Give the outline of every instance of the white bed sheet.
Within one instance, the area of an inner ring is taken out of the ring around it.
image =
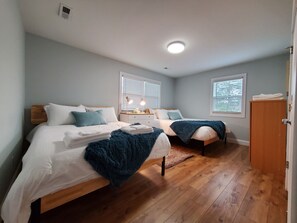
[[[27,152],[23,158],[23,167],[21,172],[12,186],[3,204],[2,208],[1,215],[5,223],[27,223],[31,212],[30,204],[35,200],[46,195],[69,187],[95,178],[101,177],[84,158],[84,154],[86,146],[72,149],[66,148],[63,141],[65,131],[100,130],[106,130],[113,131],[129,124],[122,122],[113,122],[106,125],[94,126],[77,128],[73,125],[50,126],[44,125],[40,125],[32,138],[31,144]],[[152,159],[160,158],[168,154],[171,146],[167,136],[163,132],[157,139],[152,151],[147,160]]]
[[[191,138],[196,140],[205,141],[218,137],[216,131],[211,128],[212,127],[207,126],[203,126],[198,129],[195,132]],[[175,120],[168,120],[154,119],[153,123],[152,121],[152,126],[163,129],[166,134],[170,136],[176,136],[175,132],[170,128],[170,126],[173,122],[177,121],[194,120],[202,121],[202,119],[193,119],[183,118],[185,119]],[[226,125],[226,133],[229,133],[230,131]]]

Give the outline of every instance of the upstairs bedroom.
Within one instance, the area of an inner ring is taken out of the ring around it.
[[[297,222],[297,196],[296,191],[297,170],[295,133],[296,61],[296,8],[294,0],[256,0],[200,1],[196,0],[174,1],[64,0],[3,0],[0,4],[0,95],[2,108],[0,118],[0,197],[1,219],[4,223],[67,222],[212,222],[292,223]]]

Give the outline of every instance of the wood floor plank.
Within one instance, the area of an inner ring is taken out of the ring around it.
[[[163,188],[159,188],[159,190],[164,191],[157,197],[152,197],[152,199],[136,211],[135,215],[138,218],[134,218],[134,222],[151,222],[155,215],[149,213],[159,213],[163,211],[166,207],[173,202],[166,200],[166,196],[169,196],[173,194],[176,196],[170,197],[175,200],[179,200],[178,197],[180,191],[186,191],[183,187],[183,182],[187,179],[189,179],[189,176],[194,175],[202,169],[200,168],[204,168],[205,162],[205,158],[199,158],[194,161],[188,160],[182,165],[184,169],[178,169],[171,168],[165,176],[164,180],[170,181],[170,188],[172,188],[175,190],[167,189],[163,190]],[[159,206],[163,206],[160,210]],[[174,174],[169,174],[173,172],[174,170]],[[128,218],[127,220],[133,221]],[[151,209],[150,206],[154,206]],[[185,195],[181,193],[180,195]]]
[[[153,205],[158,206],[162,206],[164,209],[166,206],[166,204],[170,204],[173,202],[166,200],[169,197],[165,195],[169,194],[167,193],[175,194],[174,200],[178,195],[181,190],[182,192],[181,188],[177,188],[172,191],[168,190],[164,190],[166,189],[166,185],[161,185],[161,187],[159,188],[151,188],[155,192],[161,196],[154,196],[156,197],[150,196],[145,198],[150,198],[150,201],[146,202],[145,204],[141,204],[137,203],[131,201],[132,200],[134,195],[129,195],[129,199],[124,201],[130,201],[129,204],[125,206],[124,213],[123,215],[121,211],[118,211],[111,209],[109,211],[105,211],[104,215],[101,216],[103,217],[109,215],[116,212],[117,213],[112,215],[113,217],[111,218],[120,218],[122,222],[131,220],[130,217],[127,212],[127,209],[133,209],[133,213],[134,215],[139,212],[142,212],[144,216],[141,217],[140,220],[146,222],[147,211],[150,211],[156,213],[158,213],[162,210],[159,208],[156,209],[158,210],[154,210],[155,207],[152,208],[152,211],[149,207]],[[184,172],[185,171],[177,171],[174,175],[168,174],[164,177],[167,179],[161,182],[166,182],[166,180],[170,180],[171,180],[172,184],[176,183],[178,183],[174,181],[179,179],[180,178],[176,178],[176,175],[181,174],[185,174],[185,173],[189,174],[189,172],[188,171]],[[199,170],[199,168],[191,168],[197,166],[201,166],[198,161],[194,164],[192,164],[188,167],[192,167],[188,170],[195,171],[194,172]],[[143,202],[145,199],[140,196],[142,195],[138,194],[137,193],[137,197],[134,198],[138,200],[138,201]],[[188,165],[184,165],[184,168],[187,170]],[[153,217],[151,214],[149,220],[150,222]],[[159,175],[154,177],[159,177],[160,179]],[[144,191],[142,194],[147,191]],[[144,175],[146,175],[145,172]],[[113,205],[116,206],[118,205]]]
[[[172,191],[172,195],[174,194],[174,196],[168,196],[167,196],[160,200],[153,206],[149,209],[144,212],[141,216],[133,221],[131,221],[136,223],[145,222],[163,222],[171,215],[181,206],[182,206],[184,202],[190,199],[194,192],[195,195],[195,189],[189,187],[186,191],[181,190],[177,191]]]
[[[273,184],[272,187],[273,187],[272,191],[271,200],[269,206],[268,217],[268,221],[266,222],[273,223],[285,223],[286,221],[286,214],[287,208],[286,210],[287,198],[287,193],[284,189],[284,186],[283,181],[278,181],[280,180],[276,179]]]
[[[223,169],[224,169],[224,165],[229,165],[229,162],[232,162],[240,157],[241,157],[242,150],[238,149],[231,153],[229,152],[233,150],[225,150],[225,153],[221,155],[221,157],[217,159],[211,159],[205,167],[203,172],[201,172],[192,178],[191,177],[191,182],[189,182],[190,186],[197,189],[201,188],[205,183],[209,182],[210,179],[217,174]]]
[[[231,182],[225,190],[211,206],[203,215],[201,219],[201,220],[198,221],[202,223],[217,222],[233,222],[242,202],[245,195],[248,189],[249,188],[240,184],[232,183]]]
[[[166,220],[166,222],[198,222],[197,218],[198,219],[202,219],[201,218],[204,213],[219,196],[239,170],[239,166],[243,165],[239,162],[237,163],[236,162],[228,165],[225,165],[223,169],[208,180],[207,177],[203,187],[199,189],[195,195],[193,193],[193,198],[185,203],[185,205],[183,206]],[[191,210],[188,206],[193,206],[193,200],[196,204],[195,210]],[[230,159],[235,161],[236,157],[240,157],[240,152],[235,154],[237,155],[233,157]]]
[[[240,214],[237,214],[236,218],[234,219],[233,223],[256,223],[256,222],[248,218],[247,217]]]
[[[243,200],[246,195],[248,190],[251,183],[251,180],[254,175],[255,170],[254,172],[249,166],[241,171],[239,171],[237,175],[233,178],[231,182],[221,194],[218,198],[210,207],[204,214],[199,222],[207,223],[210,222],[233,222],[235,218]]]
[[[269,207],[271,192],[272,194],[273,177],[270,175],[265,175],[258,172],[258,173],[253,180],[239,211],[239,214],[249,219],[259,223],[267,222],[268,216]]]
[[[220,222],[253,223],[265,222],[272,223],[285,223],[285,215],[287,196],[282,183],[271,175],[265,175],[251,168],[249,164],[249,153],[247,147],[229,143],[225,146],[221,141],[207,146],[206,156],[202,157],[199,150],[194,147],[188,148],[180,144],[173,144],[186,151],[191,151],[195,156],[171,168],[167,169],[164,178],[160,174],[160,166],[155,165],[134,175],[119,188],[106,187],[61,206],[42,215],[41,222],[46,223],[62,222],[83,223],[103,222],[108,223],[128,222],[139,223],[145,222],[149,223],[174,222],[206,222],[211,223]]]

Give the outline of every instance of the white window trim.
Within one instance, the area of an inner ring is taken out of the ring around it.
[[[247,73],[242,73],[240,74],[232,75],[214,78],[211,79],[211,83],[210,102],[210,116],[217,116],[228,117],[245,118],[246,116],[246,87],[247,83],[246,79],[247,77]],[[241,113],[231,112],[214,112],[213,109],[213,86],[214,82],[230,80],[238,79],[241,78],[243,79],[243,86],[242,93],[243,91],[242,102],[242,111]]]
[[[159,100],[158,107],[160,107],[161,103],[161,96],[162,86],[160,81],[158,81],[151,79],[146,78],[132,74],[131,74],[124,72],[120,71],[119,80],[119,108],[118,106],[119,113],[126,110],[122,110],[122,106],[123,102],[122,97],[122,87],[123,89],[122,82],[122,77],[125,77],[137,80],[142,81],[150,82],[151,83],[160,85],[160,89]]]

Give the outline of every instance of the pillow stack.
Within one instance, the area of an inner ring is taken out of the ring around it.
[[[48,119],[47,123],[49,126],[66,125],[74,125],[74,124],[78,127],[105,124],[111,122],[117,122],[118,120],[116,116],[115,111],[113,107],[102,107],[104,108],[96,107],[86,107],[82,105],[76,106],[68,106],[49,103],[49,105],[44,106]]]
[[[160,109],[156,109],[155,113],[158,119],[163,120],[174,120],[183,119],[183,116],[182,116],[180,111],[178,109],[170,110]]]
[[[107,123],[112,122],[118,122],[117,116],[116,116],[114,107],[85,107],[86,111],[96,111],[101,110],[102,112],[102,114],[105,119]]]

